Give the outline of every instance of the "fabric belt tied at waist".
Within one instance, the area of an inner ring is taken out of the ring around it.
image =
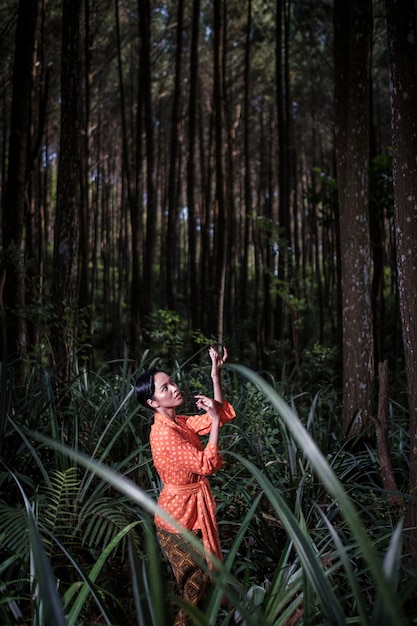
[[[217,525],[215,517],[215,502],[207,479],[204,478],[196,483],[190,483],[182,485],[165,484],[163,490],[170,495],[191,495],[195,494],[197,497],[197,517],[199,526],[201,530],[203,544],[207,554],[213,553],[219,560],[222,560],[222,555],[220,542]],[[208,567],[213,568],[211,561],[207,559]]]

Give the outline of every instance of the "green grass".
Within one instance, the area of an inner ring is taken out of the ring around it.
[[[215,578],[216,586],[204,612],[186,606],[198,626],[236,624],[250,626],[367,624],[392,626],[417,623],[417,610],[411,608],[417,584],[404,567],[402,548],[402,512],[390,510],[379,476],[377,453],[370,442],[352,449],[347,442],[343,443],[337,419],[337,394],[330,387],[321,394],[285,397],[285,387],[270,376],[264,378],[244,367],[232,364],[223,372],[227,396],[236,408],[237,418],[220,432],[226,464],[211,480],[217,503],[224,562]],[[5,624],[72,625],[92,624],[166,626],[174,606],[180,604],[156,542],[152,520],[160,483],[151,462],[148,440],[151,417],[135,403],[131,389],[136,373],[125,358],[108,373],[78,371],[70,387],[59,390],[49,372],[34,366],[25,385],[16,386],[11,368],[1,370],[0,403],[4,410],[1,420],[0,523],[0,622]],[[407,469],[402,415],[394,405],[391,420],[391,441],[399,484],[407,484]],[[176,368],[183,389],[210,390],[209,367],[197,371],[188,363]],[[202,553],[200,542],[190,537],[197,555]],[[227,607],[221,605],[221,597],[227,597]]]

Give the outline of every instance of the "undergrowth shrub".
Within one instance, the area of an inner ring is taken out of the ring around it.
[[[298,624],[403,624],[416,622],[416,612],[410,609],[415,586],[401,562],[401,511],[390,510],[381,482],[376,451],[371,442],[356,448],[343,440],[338,420],[338,395],[333,387],[293,395],[269,374],[260,375],[233,364],[224,370],[225,394],[235,406],[237,418],[220,432],[226,467],[210,479],[218,506],[219,526],[225,560],[204,613],[188,607],[197,626],[239,624],[263,626]],[[4,410],[2,421],[0,488],[0,622],[6,624],[93,624],[167,626],[176,597],[155,539],[152,520],[160,484],[151,462],[148,439],[152,416],[133,399],[132,386],[138,371],[155,363],[146,354],[138,369],[126,359],[105,372],[77,371],[69,388],[61,390],[49,372],[36,364],[24,385],[16,386],[11,369],[1,370],[0,403]],[[170,358],[169,366],[187,396],[186,410],[194,410],[190,397],[195,392],[211,393],[210,366],[195,367],[189,362],[181,364]],[[402,407],[391,405],[391,438],[399,484],[407,484],[407,444]],[[226,608],[221,603],[222,595],[229,599]],[[156,364],[167,367],[165,357]]]

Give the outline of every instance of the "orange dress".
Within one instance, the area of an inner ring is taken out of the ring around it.
[[[216,445],[208,443],[205,448],[199,436],[210,433],[211,419],[208,414],[189,416],[177,416],[175,422],[156,412],[150,434],[150,442],[154,465],[163,483],[163,487],[158,500],[158,505],[187,530],[201,530],[204,547],[209,554],[213,553],[221,560],[221,551],[215,514],[216,506],[207,478],[222,467],[223,460]],[[235,418],[235,410],[225,399],[220,412],[220,425],[224,424]],[[158,515],[155,515],[155,525],[171,533],[178,533],[179,531]]]

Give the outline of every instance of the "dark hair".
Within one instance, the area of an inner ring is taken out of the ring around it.
[[[139,403],[148,408],[150,407],[146,402],[154,396],[155,388],[154,375],[160,371],[157,367],[153,367],[143,372],[138,378],[137,378],[134,389],[135,396]]]

